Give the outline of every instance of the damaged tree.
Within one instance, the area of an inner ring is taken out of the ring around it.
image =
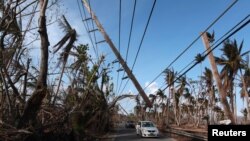
[[[20,128],[22,128],[26,126],[29,122],[30,121],[34,120],[40,107],[42,103],[43,98],[46,96],[47,90],[47,84],[48,64],[48,58],[49,52],[48,54],[49,41],[47,32],[46,19],[46,9],[48,4],[48,0],[40,0],[40,8],[39,25],[39,29],[38,31],[40,35],[41,41],[41,56],[40,63],[41,61],[40,68],[40,72],[36,86],[36,89],[32,95],[27,102],[24,108],[24,111],[21,117],[17,127]]]

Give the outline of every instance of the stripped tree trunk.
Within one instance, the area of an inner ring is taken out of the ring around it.
[[[40,72],[34,93],[32,95],[28,100],[24,108],[24,111],[17,126],[18,128],[22,128],[28,125],[29,123],[34,121],[42,103],[42,101],[46,95],[47,87],[47,83],[48,63],[48,51],[49,43],[47,31],[46,22],[46,14],[45,14],[48,2],[48,0],[40,0],[40,10],[39,25],[39,29],[38,31],[40,35],[41,41],[41,56],[40,63],[41,61],[40,68]]]

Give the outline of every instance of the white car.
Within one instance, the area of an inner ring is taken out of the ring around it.
[[[139,121],[137,125],[136,126],[136,131],[137,135],[140,135],[142,137],[159,137],[159,131],[155,125],[152,121]]]

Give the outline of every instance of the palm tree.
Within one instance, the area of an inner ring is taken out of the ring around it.
[[[236,41],[237,40],[232,41],[228,40],[226,40],[223,45],[223,48],[221,49],[222,53],[223,53],[221,57],[215,57],[215,60],[217,64],[223,67],[221,71],[221,77],[223,81],[223,86],[225,90],[228,90],[227,93],[230,98],[231,110],[231,111],[234,115],[235,108],[234,107],[234,96],[233,92],[234,86],[233,88],[233,83],[238,72],[238,70],[240,70],[244,68],[245,66],[244,60],[241,58],[250,52],[249,51],[242,53],[243,41],[241,43],[239,47]]]
[[[169,99],[166,101],[170,101],[170,99],[173,99],[173,103],[174,115],[175,118],[177,123],[178,123],[177,120],[176,101],[174,94],[175,94],[174,91],[175,91],[174,88],[175,90],[174,86],[174,82],[177,76],[177,72],[173,72],[175,71],[172,69],[167,69],[164,71],[165,75],[165,81],[168,86],[169,90]],[[171,102],[167,102],[168,105],[166,106],[169,107],[170,105],[170,103]],[[168,114],[166,115],[169,115],[169,111],[168,109]]]
[[[158,92],[157,90],[156,94],[159,98],[160,105],[162,110],[161,116],[161,120],[163,121],[161,121],[163,125],[162,126],[166,124],[166,114],[167,106],[165,102],[164,104],[164,99],[165,101],[167,97],[166,96],[162,90],[160,89],[158,89]]]
[[[64,71],[68,58],[70,51],[74,45],[73,45],[76,40],[77,33],[76,33],[75,29],[72,28],[64,16],[63,15],[60,25],[66,33],[65,36],[53,47],[57,47],[54,52],[55,53],[60,49],[63,47],[64,47],[63,51],[60,55],[60,59],[59,57],[60,62],[58,63],[62,63],[62,72],[61,72],[59,80],[55,94],[54,100],[53,101],[53,105],[55,104],[56,100],[59,90],[60,86]]]
[[[187,92],[188,90],[188,88],[186,88],[186,85],[188,85],[188,83],[185,76],[180,77],[177,81],[177,87],[176,85],[177,90],[175,94],[175,99],[176,103],[174,104],[176,104],[177,114],[177,122],[178,120],[177,124],[178,123],[177,125],[180,125],[181,119],[180,120],[181,116],[181,112],[180,103],[180,97],[185,93],[183,92]]]
[[[166,71],[165,69],[165,76],[166,74],[165,80],[168,85],[169,89],[169,91],[171,95],[170,97],[173,98],[174,112],[176,124],[179,126],[180,124],[180,114],[179,103],[180,97],[183,93],[185,89],[186,83],[187,85],[186,77],[182,77],[178,78],[178,79],[177,83],[180,84],[176,87],[178,87],[177,91],[175,91],[174,82],[175,82],[175,78],[177,75],[177,73],[172,70],[167,69]]]
[[[187,117],[188,115],[187,119],[189,122],[190,124],[192,120],[192,117],[194,117],[194,109],[196,106],[196,102],[194,96],[192,96],[192,95],[189,91],[189,90],[184,94],[183,95],[184,99],[188,100],[186,101],[187,102],[183,104],[184,107],[182,108],[186,108],[188,109],[184,109],[187,113]]]
[[[162,90],[160,89],[158,89],[156,93],[157,96],[159,96],[161,104],[162,102],[163,104],[165,97],[166,99],[166,96]]]
[[[88,48],[88,44],[86,45],[81,44],[73,48],[76,50],[70,52],[70,55],[74,58],[74,62],[71,64],[70,65],[71,71],[73,75],[72,81],[71,84],[72,87],[75,87],[76,84],[80,84],[76,82],[82,81],[81,82],[81,85],[87,85],[87,81],[86,78],[88,77],[84,77],[88,72],[88,64],[90,60],[91,62],[91,58],[89,57],[87,52],[89,47]]]
[[[213,124],[214,124],[214,113],[212,109],[215,105],[215,92],[213,84],[213,77],[212,72],[209,68],[205,67],[205,71],[204,74],[203,72],[204,76],[202,76],[202,78],[205,82],[207,90],[206,90],[209,95],[209,102],[210,107],[213,107],[210,110],[211,114],[210,123]]]
[[[107,67],[99,71],[102,73],[98,72],[100,64],[103,60],[94,64],[91,68],[86,67],[88,63],[89,59],[87,59],[87,56],[83,57],[79,56],[85,55],[86,48],[83,46],[79,46],[78,55],[77,53],[74,55],[79,57],[76,59],[83,59],[78,61],[78,65],[70,65],[77,67],[73,69],[75,69],[79,66],[78,78],[75,79],[85,80],[83,81],[78,81],[74,82],[77,87],[76,89],[81,98],[77,104],[76,108],[72,111],[71,119],[74,124],[73,127],[76,135],[87,132],[91,134],[101,133],[106,131],[110,127],[111,123],[110,117],[113,110],[116,105],[116,102],[124,98],[130,97],[134,97],[134,95],[123,95],[116,97],[110,102],[109,99],[113,92],[113,88],[109,74],[109,68]],[[99,87],[98,82],[101,82],[100,86]],[[103,89],[105,85],[106,89]]]
[[[157,96],[153,94],[149,94],[150,102],[151,102],[153,106],[151,107],[150,107],[149,111],[151,115],[152,113],[151,117],[152,119],[156,119],[156,105],[155,101],[157,97],[155,97]]]
[[[74,61],[71,65],[70,67],[71,67],[73,71],[77,71],[82,67],[84,67],[81,65],[85,65],[84,68],[85,69],[87,69],[87,65],[86,65],[89,60],[89,58],[87,54],[88,48],[89,48],[87,43],[87,45],[80,44],[82,45],[80,45],[75,48],[76,52],[70,52],[70,56],[71,55],[74,57],[76,57],[76,61],[75,59]]]
[[[168,86],[169,90],[169,98],[172,98],[173,97],[173,93],[171,93],[171,89],[174,88],[174,82],[177,76],[177,72],[173,72],[175,71],[172,69],[168,69],[164,71],[165,75],[165,81]]]
[[[135,113],[138,119],[143,119],[142,116],[142,108],[139,95],[138,94],[135,98],[136,106],[134,108]]]

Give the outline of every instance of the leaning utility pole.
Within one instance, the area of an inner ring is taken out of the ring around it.
[[[98,20],[96,16],[90,8],[87,1],[86,0],[82,0],[84,5],[88,11],[95,22],[99,30],[104,37],[104,38],[109,45],[112,50],[116,56],[118,60],[124,69],[128,76],[130,78],[134,85],[137,89],[139,93],[142,97],[148,107],[152,107],[152,104],[146,94],[137,80],[130,69],[125,62],[118,51],[113,43],[105,31],[101,24]]]
[[[214,56],[210,46],[209,39],[206,32],[203,32],[201,33],[203,42],[205,47],[208,54],[208,59],[209,59],[212,70],[212,73],[216,83],[219,93],[220,99],[221,97],[221,102],[223,106],[223,108],[227,117],[231,120],[232,124],[235,124],[235,118],[230,108],[229,104],[227,100],[227,94],[224,88],[221,80],[220,75],[218,71]]]

